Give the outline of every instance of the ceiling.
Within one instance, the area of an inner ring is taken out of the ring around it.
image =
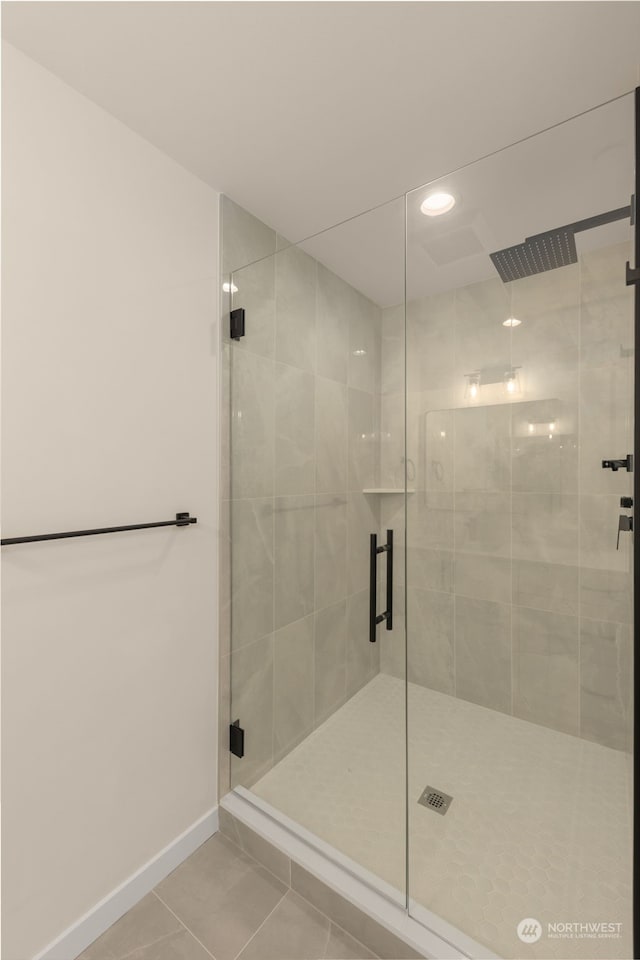
[[[3,36],[196,174],[291,239],[297,241],[506,145],[633,88],[640,80],[640,3],[636,2],[284,2],[12,2],[3,3]]]
[[[629,94],[466,166],[406,195],[406,245],[405,240],[405,198],[398,198],[302,242],[302,248],[383,307],[399,303],[405,298],[412,300],[498,276],[489,254],[523,242],[525,238],[630,206],[634,168],[634,95]],[[596,247],[631,240],[630,218],[628,214],[613,223],[576,233],[577,254]],[[419,207],[429,193],[445,191],[457,200],[452,210],[438,217],[423,216]],[[233,277],[236,285],[242,286],[242,271]]]

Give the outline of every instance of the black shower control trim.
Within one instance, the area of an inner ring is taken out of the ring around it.
[[[614,472],[620,469],[626,469],[627,472],[633,472],[633,455],[628,454],[626,458],[615,460],[602,460],[602,469],[610,469]]]
[[[619,520],[617,538],[617,544],[616,549],[619,549],[620,537],[620,532],[633,532],[633,517],[626,515],[620,515]]]
[[[230,312],[230,338],[234,340],[240,340],[245,334],[245,312],[244,308],[236,308]]]
[[[627,286],[640,284],[640,267],[635,268],[631,268],[630,264],[628,261],[626,264],[626,276],[625,281]]]
[[[631,497],[624,496],[620,498],[620,507],[627,509],[633,507],[633,498]]]

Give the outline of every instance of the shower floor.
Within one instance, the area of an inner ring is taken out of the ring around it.
[[[629,755],[417,686],[409,683],[409,882],[411,899],[434,912],[504,958],[623,959],[631,958],[631,853],[632,819],[631,766]],[[404,682],[381,673],[252,787],[258,796],[402,892],[405,888],[405,737]],[[582,935],[551,937],[546,924],[600,923],[622,924],[620,936]],[[427,784],[454,797],[445,816],[416,802]],[[535,943],[521,943],[515,929],[523,918],[535,918],[543,925],[543,937]]]

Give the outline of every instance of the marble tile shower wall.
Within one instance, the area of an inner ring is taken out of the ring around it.
[[[222,729],[227,730],[229,707],[245,729],[245,758],[232,758],[231,784],[250,785],[345,702],[379,670],[378,647],[368,643],[368,535],[379,527],[378,505],[361,492],[377,482],[381,310],[298,247],[287,245],[274,232],[225,197],[223,204],[223,268],[226,277],[233,270],[233,305],[246,308],[246,335],[241,341],[223,343],[228,457],[222,473],[228,478],[223,514],[227,575],[222,616]],[[220,744],[223,766],[229,757],[227,744]],[[222,769],[223,792],[230,778]]]
[[[630,250],[624,244],[584,254],[578,264],[505,285],[498,278],[407,304],[408,465],[409,484],[407,536],[408,674],[412,682],[621,750],[631,748],[631,538],[624,534],[615,550],[620,495],[632,495],[631,475],[601,470],[602,458],[623,457],[633,449],[633,312],[631,294],[624,284],[624,264]],[[382,485],[402,477],[402,415],[403,310],[383,310],[381,390]],[[506,370],[518,367],[517,392],[509,397],[500,383],[483,385],[475,402],[465,395],[468,373]],[[395,630],[381,639],[381,670],[404,676],[403,646]],[[381,525],[404,529],[401,498],[389,497],[382,504]],[[396,609],[402,609],[405,586],[397,584]],[[511,315],[522,321],[518,327],[504,327],[502,321]]]

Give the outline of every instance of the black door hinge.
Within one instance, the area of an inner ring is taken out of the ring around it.
[[[230,731],[229,748],[231,753],[241,759],[244,755],[244,729],[240,727],[240,722],[239,719],[230,724],[229,733]]]
[[[230,311],[230,338],[234,340],[240,340],[245,334],[245,312],[244,308],[237,308]]]

